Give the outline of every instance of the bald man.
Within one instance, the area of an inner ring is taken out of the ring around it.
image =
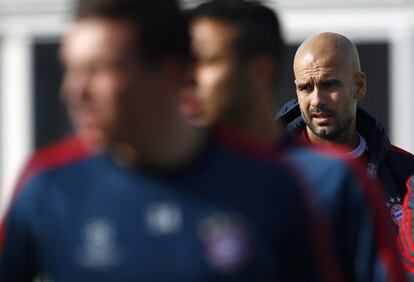
[[[402,200],[406,192],[405,183],[410,175],[414,173],[414,156],[407,152],[391,144],[383,128],[378,121],[358,106],[358,102],[366,95],[366,76],[361,70],[358,52],[355,44],[343,35],[335,33],[321,33],[311,37],[301,44],[296,53],[294,60],[294,72],[297,98],[287,103],[279,112],[277,118],[283,120],[290,131],[299,134],[306,140],[311,143],[329,146],[340,144],[349,148],[343,157],[355,159],[359,158],[367,160],[367,172],[372,176],[379,179],[384,186],[387,198],[386,204],[390,209],[391,216],[397,227],[402,217],[401,206]]]

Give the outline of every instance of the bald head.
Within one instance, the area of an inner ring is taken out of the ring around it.
[[[301,44],[296,53],[294,61],[294,70],[296,71],[298,66],[305,64],[327,63],[331,61],[343,67],[349,68],[350,72],[355,74],[361,71],[358,52],[354,43],[343,35],[336,33],[330,33],[326,32],[315,35],[309,38]]]
[[[320,33],[306,40],[297,50],[294,61],[294,71],[297,97],[310,140],[317,142],[330,142],[339,143],[353,148],[359,143],[356,131],[356,114],[357,102],[364,97],[366,90],[366,76],[361,71],[358,53],[355,44],[342,35],[335,33]]]

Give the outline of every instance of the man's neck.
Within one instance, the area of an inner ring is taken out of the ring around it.
[[[149,143],[144,146],[142,144],[136,146],[133,142],[125,143],[120,142],[109,147],[109,153],[114,156],[115,160],[119,163],[126,166],[146,169],[158,173],[167,174],[176,172],[189,165],[189,163],[196,159],[206,145],[207,139],[205,130],[197,129],[189,125],[185,120],[179,118],[171,122],[171,126],[169,131],[168,138],[160,137],[152,143]]]
[[[248,93],[246,94],[250,98],[239,113],[238,119],[231,124],[243,130],[247,134],[253,137],[260,143],[263,145],[273,147],[281,137],[283,128],[279,123],[275,124],[274,117],[274,109],[270,106],[272,102],[271,96],[272,94],[270,86],[262,89],[256,88]]]
[[[239,121],[233,125],[241,129],[248,134],[253,137],[259,142],[264,145],[269,146],[273,146],[280,138],[280,134],[282,130],[280,125],[275,123],[273,118],[273,114],[270,108],[266,111],[266,107],[257,107],[256,110],[251,111],[244,119]]]

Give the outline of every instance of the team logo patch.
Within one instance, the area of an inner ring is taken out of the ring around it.
[[[43,273],[39,274],[36,278],[35,277],[33,281],[37,282],[41,281],[39,282],[53,282],[55,281],[51,275],[47,273]]]
[[[403,216],[402,207],[402,205],[400,204],[396,204],[391,207],[391,215],[394,222],[395,222],[398,226]]]
[[[391,217],[393,221],[396,225],[399,225],[400,222],[403,217],[403,212],[402,203],[401,205],[402,200],[401,198],[397,196],[398,197],[391,197],[390,200],[386,204],[388,208],[390,208]]]
[[[248,262],[252,252],[251,237],[246,223],[238,216],[226,214],[215,214],[202,221],[199,227],[199,233],[204,243],[206,260],[209,265],[217,271],[228,273],[236,272],[242,269]]]
[[[147,233],[153,236],[161,236],[176,233],[181,230],[183,223],[182,214],[181,210],[178,205],[172,202],[163,202],[154,202],[147,206],[145,215],[146,227]]]
[[[92,268],[106,268],[115,266],[119,264],[121,259],[121,252],[119,247],[117,244],[117,231],[113,222],[104,218],[94,218],[87,222],[82,231],[82,242],[81,247],[77,249],[76,256],[78,262],[85,267]]]

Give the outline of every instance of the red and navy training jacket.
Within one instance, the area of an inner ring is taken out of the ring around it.
[[[27,162],[19,176],[12,194],[11,202],[26,184],[31,179],[42,172],[49,169],[65,165],[88,157],[91,151],[79,137],[75,136],[69,136],[45,146],[34,153]],[[0,254],[4,243],[4,234],[5,230],[4,222],[0,222]]]

